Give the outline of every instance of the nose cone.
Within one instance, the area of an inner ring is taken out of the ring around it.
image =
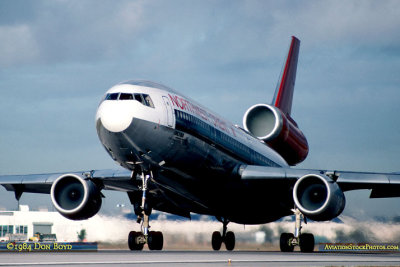
[[[127,129],[130,125],[132,121],[133,116],[131,110],[128,105],[119,101],[105,101],[99,106],[96,117],[96,122],[99,118],[102,124],[108,131],[113,132],[121,132]]]

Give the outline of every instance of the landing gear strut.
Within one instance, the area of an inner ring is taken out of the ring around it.
[[[163,236],[162,232],[156,231],[149,231],[150,227],[149,220],[150,222],[149,216],[151,215],[152,209],[150,204],[147,198],[147,188],[149,179],[153,176],[151,170],[150,173],[145,175],[142,171],[141,177],[142,183],[141,189],[142,191],[142,197],[135,192],[127,193],[134,207],[135,214],[137,215],[137,223],[141,223],[141,232],[131,231],[128,237],[128,243],[130,250],[142,250],[145,244],[147,243],[150,250],[162,250],[163,246]]]
[[[225,246],[228,251],[232,251],[234,249],[235,245],[235,236],[233,232],[231,231],[227,231],[227,224],[230,222],[226,219],[222,220],[223,226],[223,230],[222,234],[218,231],[213,232],[211,242],[213,250],[217,251],[220,250],[222,243],[225,243]]]
[[[282,233],[280,237],[280,248],[282,252],[292,252],[295,246],[300,246],[301,252],[313,252],[315,243],[314,236],[308,233],[301,233],[301,222],[302,218],[306,224],[306,219],[300,211],[296,207],[293,211],[295,215],[296,220],[295,225],[295,234],[289,233]]]

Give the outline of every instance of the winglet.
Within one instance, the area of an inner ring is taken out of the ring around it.
[[[287,115],[291,115],[291,111],[293,95],[296,76],[298,57],[300,45],[300,40],[293,36],[292,35],[292,39],[287,57],[280,75],[279,81],[276,88],[275,93],[272,104],[278,108]]]

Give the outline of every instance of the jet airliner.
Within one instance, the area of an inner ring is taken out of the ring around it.
[[[359,189],[372,189],[370,198],[387,197],[400,197],[400,175],[393,173],[369,173],[328,170],[299,169],[292,167],[306,159],[309,150],[306,138],[291,115],[291,111],[300,44],[296,37],[292,37],[287,57],[271,104],[262,103],[251,106],[244,114],[242,127],[235,125],[195,101],[168,87],[154,82],[135,80],[120,83],[108,90],[99,104],[95,120],[97,133],[102,145],[113,160],[122,166],[123,170],[93,170],[81,172],[29,175],[0,175],[0,182],[8,191],[14,191],[17,200],[25,192],[50,194],[53,205],[64,216],[72,220],[83,220],[94,216],[101,209],[103,190],[115,190],[127,193],[141,227],[139,231],[131,231],[127,237],[130,250],[142,250],[146,243],[150,250],[161,250],[163,246],[163,232],[150,230],[150,216],[153,209],[189,218],[192,212],[214,216],[223,224],[223,230],[213,232],[211,238],[212,249],[219,250],[223,243],[228,251],[235,248],[235,234],[228,230],[228,223],[233,222],[241,224],[262,224],[275,221],[292,213],[296,217],[294,233],[281,233],[280,247],[283,252],[290,252],[298,245],[303,252],[311,252],[314,248],[314,236],[309,233],[301,233],[301,225],[307,218],[316,221],[324,221],[333,219],[340,215],[345,207],[345,191]]]

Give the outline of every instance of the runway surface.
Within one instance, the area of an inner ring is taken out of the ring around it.
[[[159,252],[149,251],[135,252],[127,251],[101,250],[97,252],[71,252],[67,253],[31,252],[4,252],[0,253],[0,266],[59,266],[63,265],[80,266],[94,265],[109,266],[139,266],[143,265],[148,266],[256,266],[400,266],[400,253],[391,254],[387,253],[327,253],[319,252],[306,254],[298,252],[289,253],[256,251],[237,251],[231,252],[223,251],[219,252],[193,251],[163,251]]]

